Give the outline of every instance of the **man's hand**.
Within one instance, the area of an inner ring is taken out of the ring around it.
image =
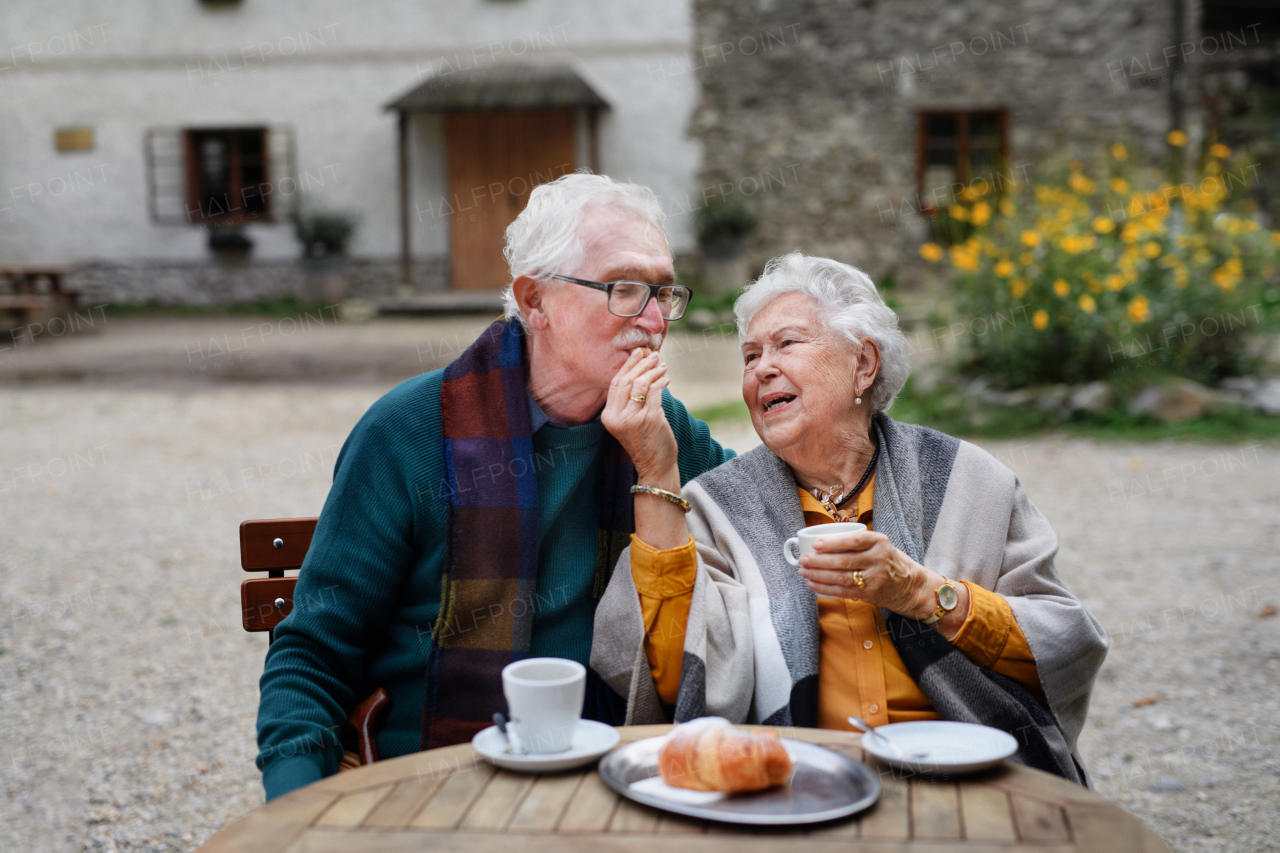
[[[637,470],[640,483],[662,487],[673,471],[677,471],[678,447],[661,404],[662,391],[670,382],[666,365],[659,360],[658,353],[640,347],[632,352],[610,384],[606,405],[601,417],[604,425],[626,450]]]

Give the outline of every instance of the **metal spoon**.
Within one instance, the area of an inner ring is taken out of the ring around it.
[[[889,749],[900,759],[912,760],[928,757],[928,752],[907,753],[891,740],[879,732],[860,717],[851,715],[847,719],[849,723],[857,729],[878,739],[888,745]]]
[[[526,754],[523,746],[515,736],[514,730],[509,731],[507,725],[508,721],[503,714],[499,712],[494,712],[492,719],[494,724],[506,740],[508,745],[507,752],[514,754]]]

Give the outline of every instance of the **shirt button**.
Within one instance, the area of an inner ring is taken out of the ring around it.
[[[871,703],[868,708],[869,713],[875,715],[879,710],[879,706],[875,703]]]
[[[872,649],[874,645],[872,641],[866,639],[863,644],[864,648],[868,650]]]

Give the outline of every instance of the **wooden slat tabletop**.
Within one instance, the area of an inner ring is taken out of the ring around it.
[[[747,853],[776,850],[784,843],[789,853],[809,851],[996,851],[1033,850],[1042,853],[1167,853],[1168,847],[1138,819],[1090,791],[1038,771],[1012,765],[980,774],[948,780],[901,776],[882,766],[883,795],[872,809],[842,821],[796,829],[741,827],[695,820],[654,810],[620,797],[603,783],[593,767],[561,774],[533,776],[500,771],[480,758],[467,744],[392,759],[330,777],[266,804],[229,825],[199,849],[205,853],[324,853],[511,850],[565,853],[608,850],[653,853],[658,846],[709,853]],[[810,729],[787,729],[782,736],[812,742],[863,760],[858,734]],[[623,743],[662,734],[667,725],[621,728]]]

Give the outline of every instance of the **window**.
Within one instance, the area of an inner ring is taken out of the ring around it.
[[[917,157],[917,188],[923,212],[932,216],[952,203],[964,185],[980,191],[983,186],[998,191],[1012,181],[1012,175],[1002,173],[1007,157],[1007,113],[1002,110],[983,111],[931,111],[919,115]]]
[[[144,139],[150,214],[155,223],[169,225],[202,225],[214,223],[266,222],[281,221],[297,205],[299,190],[294,159],[293,133],[288,127],[207,129],[149,128]]]
[[[266,130],[262,128],[231,130],[191,130],[186,133],[188,173],[187,194],[188,218],[193,222],[225,222],[270,221],[270,212],[267,197],[269,189],[266,153]]]

